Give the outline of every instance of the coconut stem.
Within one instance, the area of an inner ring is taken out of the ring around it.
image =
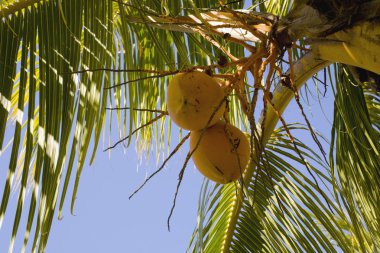
[[[279,120],[278,115],[282,114],[294,96],[294,92],[290,89],[279,84],[273,92],[273,97],[271,100],[277,110],[277,114],[273,107],[270,105],[267,109],[265,124],[263,128],[265,131],[261,133],[262,137],[262,145],[264,146],[268,140]],[[311,51],[295,62],[293,66],[294,74],[294,82],[297,89],[299,89],[305,82],[322,69],[332,63],[325,60],[321,60],[316,58],[313,51]],[[230,216],[224,242],[222,246],[223,253],[227,253],[230,249],[225,245],[230,245],[231,243],[239,215],[243,202],[243,189],[241,188],[237,191],[238,195],[230,212],[235,215]],[[243,181],[246,186],[249,183],[257,166],[257,160],[251,158],[251,161],[243,175]],[[261,117],[256,127],[261,130],[262,117]],[[256,152],[255,157],[258,157],[260,154]],[[288,70],[287,74],[289,74]]]

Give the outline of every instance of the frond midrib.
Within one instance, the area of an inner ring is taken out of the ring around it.
[[[41,2],[41,0],[21,0],[23,1],[13,2],[12,3],[5,5],[0,5],[0,17],[5,17],[10,15],[14,15],[14,14],[35,4],[39,2]],[[45,1],[47,0],[43,0]]]

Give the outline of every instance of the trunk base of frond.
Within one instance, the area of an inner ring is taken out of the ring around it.
[[[312,49],[318,58],[334,62],[338,62],[358,67],[380,74],[380,23],[374,23],[366,22],[347,30],[340,31],[328,37],[327,39],[316,42],[312,45]]]

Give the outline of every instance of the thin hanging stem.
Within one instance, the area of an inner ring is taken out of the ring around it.
[[[322,145],[318,139],[303,109],[303,107],[300,101],[299,94],[294,81],[294,73],[293,66],[292,53],[291,49],[288,49],[289,60],[290,64],[290,85],[294,93],[296,102],[297,102],[298,106],[300,109],[301,113],[305,120],[309,130],[313,139],[317,145],[323,156],[326,163],[327,164],[329,164],[326,157],[326,153],[323,148]]]
[[[142,109],[138,108],[124,107],[106,107],[106,110],[112,110],[110,111],[119,110],[131,110],[145,112],[159,113],[164,114],[168,114],[168,112],[167,111],[152,109]]]
[[[179,149],[190,136],[190,133],[188,133],[180,142],[170,154],[164,161],[162,165],[153,173],[142,183],[140,187],[135,190],[129,197],[129,199],[130,199],[144,187],[148,181],[149,181],[164,168],[166,164],[171,158]]]
[[[192,154],[192,152],[189,152],[186,157],[186,159],[180,172],[178,177],[178,181],[174,197],[172,206],[168,217],[167,222],[168,231],[170,231],[170,220],[174,211],[176,205],[176,201],[179,190],[180,185],[181,185],[184,173],[185,170]]]
[[[109,147],[102,151],[104,151],[104,152],[114,148],[119,144],[131,137],[134,134],[143,128],[148,126],[159,120],[161,118],[167,115],[167,113],[163,113],[158,116],[154,118],[145,124],[144,124],[137,128],[133,131],[132,132],[132,133],[116,142],[115,144]]]
[[[197,149],[206,130],[209,126],[216,113],[226,100],[225,96],[219,103],[215,109],[214,110],[205,126],[201,131],[200,129],[201,132],[197,141],[194,148],[190,151],[188,153],[182,168],[179,174],[178,180],[179,180],[177,185],[176,190],[173,201],[173,204],[170,211],[167,221],[168,230],[170,231],[170,220],[175,208],[177,196],[178,194],[179,188],[181,184],[184,172],[187,165],[190,159],[193,154]]]

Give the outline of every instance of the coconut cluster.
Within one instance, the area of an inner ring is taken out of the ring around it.
[[[169,115],[174,122],[180,127],[191,131],[190,138],[190,150],[195,150],[191,156],[197,169],[206,177],[218,183],[224,184],[239,179],[248,163],[250,149],[248,140],[244,133],[234,126],[221,120],[221,118],[224,113],[226,106],[224,91],[216,80],[203,72],[187,72],[176,74],[169,83],[167,90],[167,108]]]

